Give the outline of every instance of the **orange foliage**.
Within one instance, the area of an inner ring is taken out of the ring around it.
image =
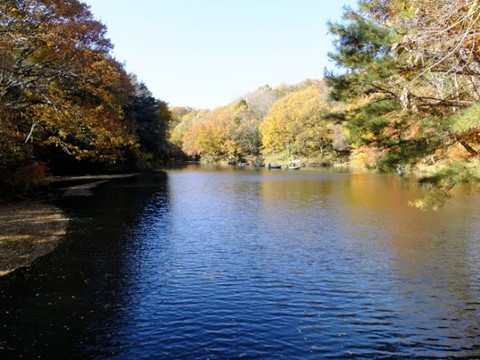
[[[56,145],[78,158],[90,157],[113,160],[121,156],[123,149],[134,146],[135,140],[128,127],[123,123],[123,109],[133,89],[123,66],[110,57],[111,43],[105,36],[106,30],[104,25],[94,20],[87,5],[77,0],[34,0],[17,2],[7,1],[0,3],[0,13],[3,20],[0,25],[0,50],[3,54],[0,63],[4,75],[0,81],[0,107],[2,119],[10,116],[16,119],[17,131],[23,132],[23,141],[28,140],[34,146]]]

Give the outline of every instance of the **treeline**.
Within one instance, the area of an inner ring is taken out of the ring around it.
[[[308,80],[299,84],[290,86],[283,85],[274,89],[266,85],[228,105],[211,110],[197,110],[186,108],[172,108],[173,118],[170,140],[189,156],[209,161],[226,161],[233,164],[245,162],[252,163],[262,163],[266,160],[284,162],[289,160],[301,158],[311,163],[338,161],[348,153],[349,147],[341,119],[334,115],[342,108],[338,103],[328,99],[328,89],[322,80]]]
[[[387,171],[420,174],[420,181],[433,187],[429,197],[416,203],[419,207],[441,204],[455,185],[480,182],[480,6],[476,0],[399,0],[395,1],[365,0],[359,2],[359,10],[346,9],[342,22],[330,24],[330,31],[335,37],[335,50],[329,55],[338,68],[324,74],[324,80],[310,80],[296,85],[273,88],[264,86],[228,105],[211,110],[197,110],[189,108],[168,108],[166,103],[154,98],[147,87],[126,71],[111,55],[112,45],[106,37],[106,27],[94,19],[88,7],[78,0],[3,0],[0,4],[0,188],[4,194],[22,190],[39,181],[47,166],[54,172],[74,172],[78,169],[108,170],[143,169],[172,157],[184,156],[211,161],[223,160],[232,163],[301,160],[310,165],[342,162]]]
[[[112,45],[106,37],[106,27],[95,20],[87,5],[77,0],[2,0],[0,4],[0,187],[2,194],[23,192],[40,181],[44,172],[49,169],[55,173],[135,169],[148,167],[150,163],[170,157],[171,148],[166,139],[171,114],[166,103],[154,98],[146,86],[125,70],[122,64],[111,56]]]
[[[255,158],[261,155],[268,158],[285,160],[302,157],[328,163],[348,160],[349,165],[362,166],[383,171],[396,171],[401,174],[414,174],[432,190],[427,197],[414,203],[419,207],[430,205],[436,207],[445,201],[454,187],[461,184],[479,184],[480,175],[480,6],[476,0],[398,0],[394,1],[374,0],[359,1],[359,10],[346,9],[342,22],[329,24],[330,31],[335,37],[335,50],[329,55],[337,69],[324,72],[324,81],[310,81],[295,86],[272,89],[266,86],[227,106],[210,111],[198,111],[186,109],[174,109],[174,125],[171,140],[184,149],[187,154],[215,160],[241,161],[247,157]]]

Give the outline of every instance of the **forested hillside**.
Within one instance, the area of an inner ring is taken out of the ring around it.
[[[172,109],[176,125],[172,130],[171,141],[183,149],[187,155],[213,161],[262,163],[265,158],[277,161],[286,161],[296,158],[303,158],[307,161],[322,160],[328,161],[337,160],[348,152],[349,148],[341,120],[334,115],[342,108],[339,103],[329,100],[327,88],[322,80],[307,80],[299,84],[288,86],[282,85],[274,89],[266,85],[230,104],[210,111],[181,108]]]

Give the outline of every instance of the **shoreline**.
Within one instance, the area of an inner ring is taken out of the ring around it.
[[[46,202],[30,200],[8,203],[0,203],[0,277],[5,275],[19,268],[27,266],[40,257],[52,252],[66,233],[69,219],[59,207]],[[129,173],[131,174],[107,175],[91,175],[54,177],[50,183],[58,186],[57,191],[61,197],[78,196],[92,196],[94,188],[100,184],[115,179],[135,176],[139,173]]]
[[[3,276],[17,269],[28,265],[40,257],[49,253],[56,248],[60,240],[66,233],[68,219],[61,209],[53,205],[34,201],[22,201],[17,203],[0,204],[0,276]]]

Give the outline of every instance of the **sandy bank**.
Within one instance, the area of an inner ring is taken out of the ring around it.
[[[0,204],[0,277],[20,267],[28,265],[36,259],[54,250],[62,236],[65,235],[68,219],[61,209],[52,205],[30,201],[26,201],[10,204]],[[61,196],[93,196],[92,190],[100,184],[113,179],[130,177],[138,175],[137,173],[132,174],[55,177],[51,182],[59,184],[58,190]]]
[[[52,205],[35,202],[26,201],[12,204],[0,204],[0,276],[4,275],[18,268],[29,264],[39,257],[51,252],[57,245],[60,239],[66,232],[66,228],[68,220],[60,209]]]

